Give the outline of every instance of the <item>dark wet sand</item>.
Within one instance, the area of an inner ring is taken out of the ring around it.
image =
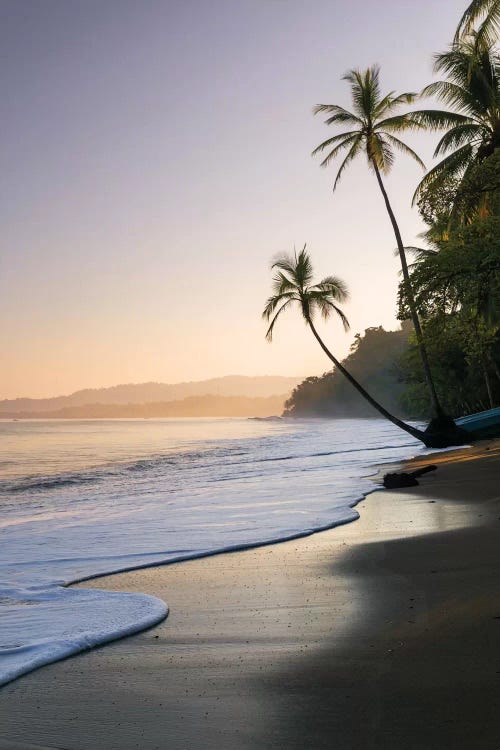
[[[491,442],[478,449],[442,455],[439,470],[408,491],[375,493],[358,507],[362,519],[352,524],[289,543],[99,579],[84,586],[151,593],[167,600],[172,612],[166,621],[150,631],[46,667],[9,684],[0,691],[0,749],[61,748],[68,750],[177,750],[263,748],[366,750],[373,748],[435,750],[463,748],[496,750],[500,748],[500,446]]]

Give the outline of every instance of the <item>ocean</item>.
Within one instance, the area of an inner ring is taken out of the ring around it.
[[[383,420],[150,419],[142,420],[0,421],[0,685],[45,664],[150,626],[167,616],[168,603],[147,595],[67,588],[68,584],[105,574],[187,559],[294,538],[358,519],[354,506],[376,486],[371,478],[379,464],[406,459],[423,451],[418,441]]]

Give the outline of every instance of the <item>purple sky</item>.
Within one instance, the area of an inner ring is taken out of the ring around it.
[[[227,374],[319,374],[330,365],[295,313],[288,313],[271,346],[266,343],[260,314],[270,286],[269,260],[276,254],[308,243],[319,277],[333,272],[348,281],[353,299],[345,308],[353,327],[347,336],[333,320],[322,332],[340,357],[347,352],[354,334],[373,324],[395,327],[397,263],[392,254],[394,240],[375,181],[362,159],[354,165],[332,197],[333,169],[321,170],[309,153],[330,131],[310,111],[316,102],[349,103],[347,86],[339,78],[349,68],[381,63],[384,89],[418,90],[432,79],[432,53],[445,49],[465,5],[463,0],[362,1],[348,4],[330,0],[4,0],[1,4],[2,172],[0,286],[2,367],[0,397],[49,395],[122,382],[191,380]],[[420,174],[418,166],[400,157],[388,184],[407,244],[413,243],[422,225],[409,203]],[[436,136],[409,136],[408,140],[429,163]]]

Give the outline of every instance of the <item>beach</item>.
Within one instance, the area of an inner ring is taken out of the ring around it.
[[[67,750],[102,750],[217,748],[334,748],[338,750],[374,748],[500,748],[500,726],[496,718],[500,701],[500,442],[488,441],[476,447],[422,458],[418,463],[437,463],[438,471],[421,479],[419,488],[375,492],[358,506],[359,521],[294,541],[96,579],[80,586],[152,594],[167,601],[171,613],[164,622],[146,632],[36,670],[0,690],[0,748],[63,748]]]

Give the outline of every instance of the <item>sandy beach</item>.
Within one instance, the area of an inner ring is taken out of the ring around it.
[[[168,602],[171,614],[161,625],[143,633],[40,669],[4,687],[0,692],[0,745],[2,749],[56,748],[67,750],[162,750],[274,748],[356,750],[405,747],[426,750],[449,748],[499,749],[500,745],[500,485],[500,442],[493,442],[423,460],[438,462],[438,471],[423,478],[418,488],[374,493],[358,506],[361,517],[357,522],[296,541],[93,580],[83,586],[152,593]]]

